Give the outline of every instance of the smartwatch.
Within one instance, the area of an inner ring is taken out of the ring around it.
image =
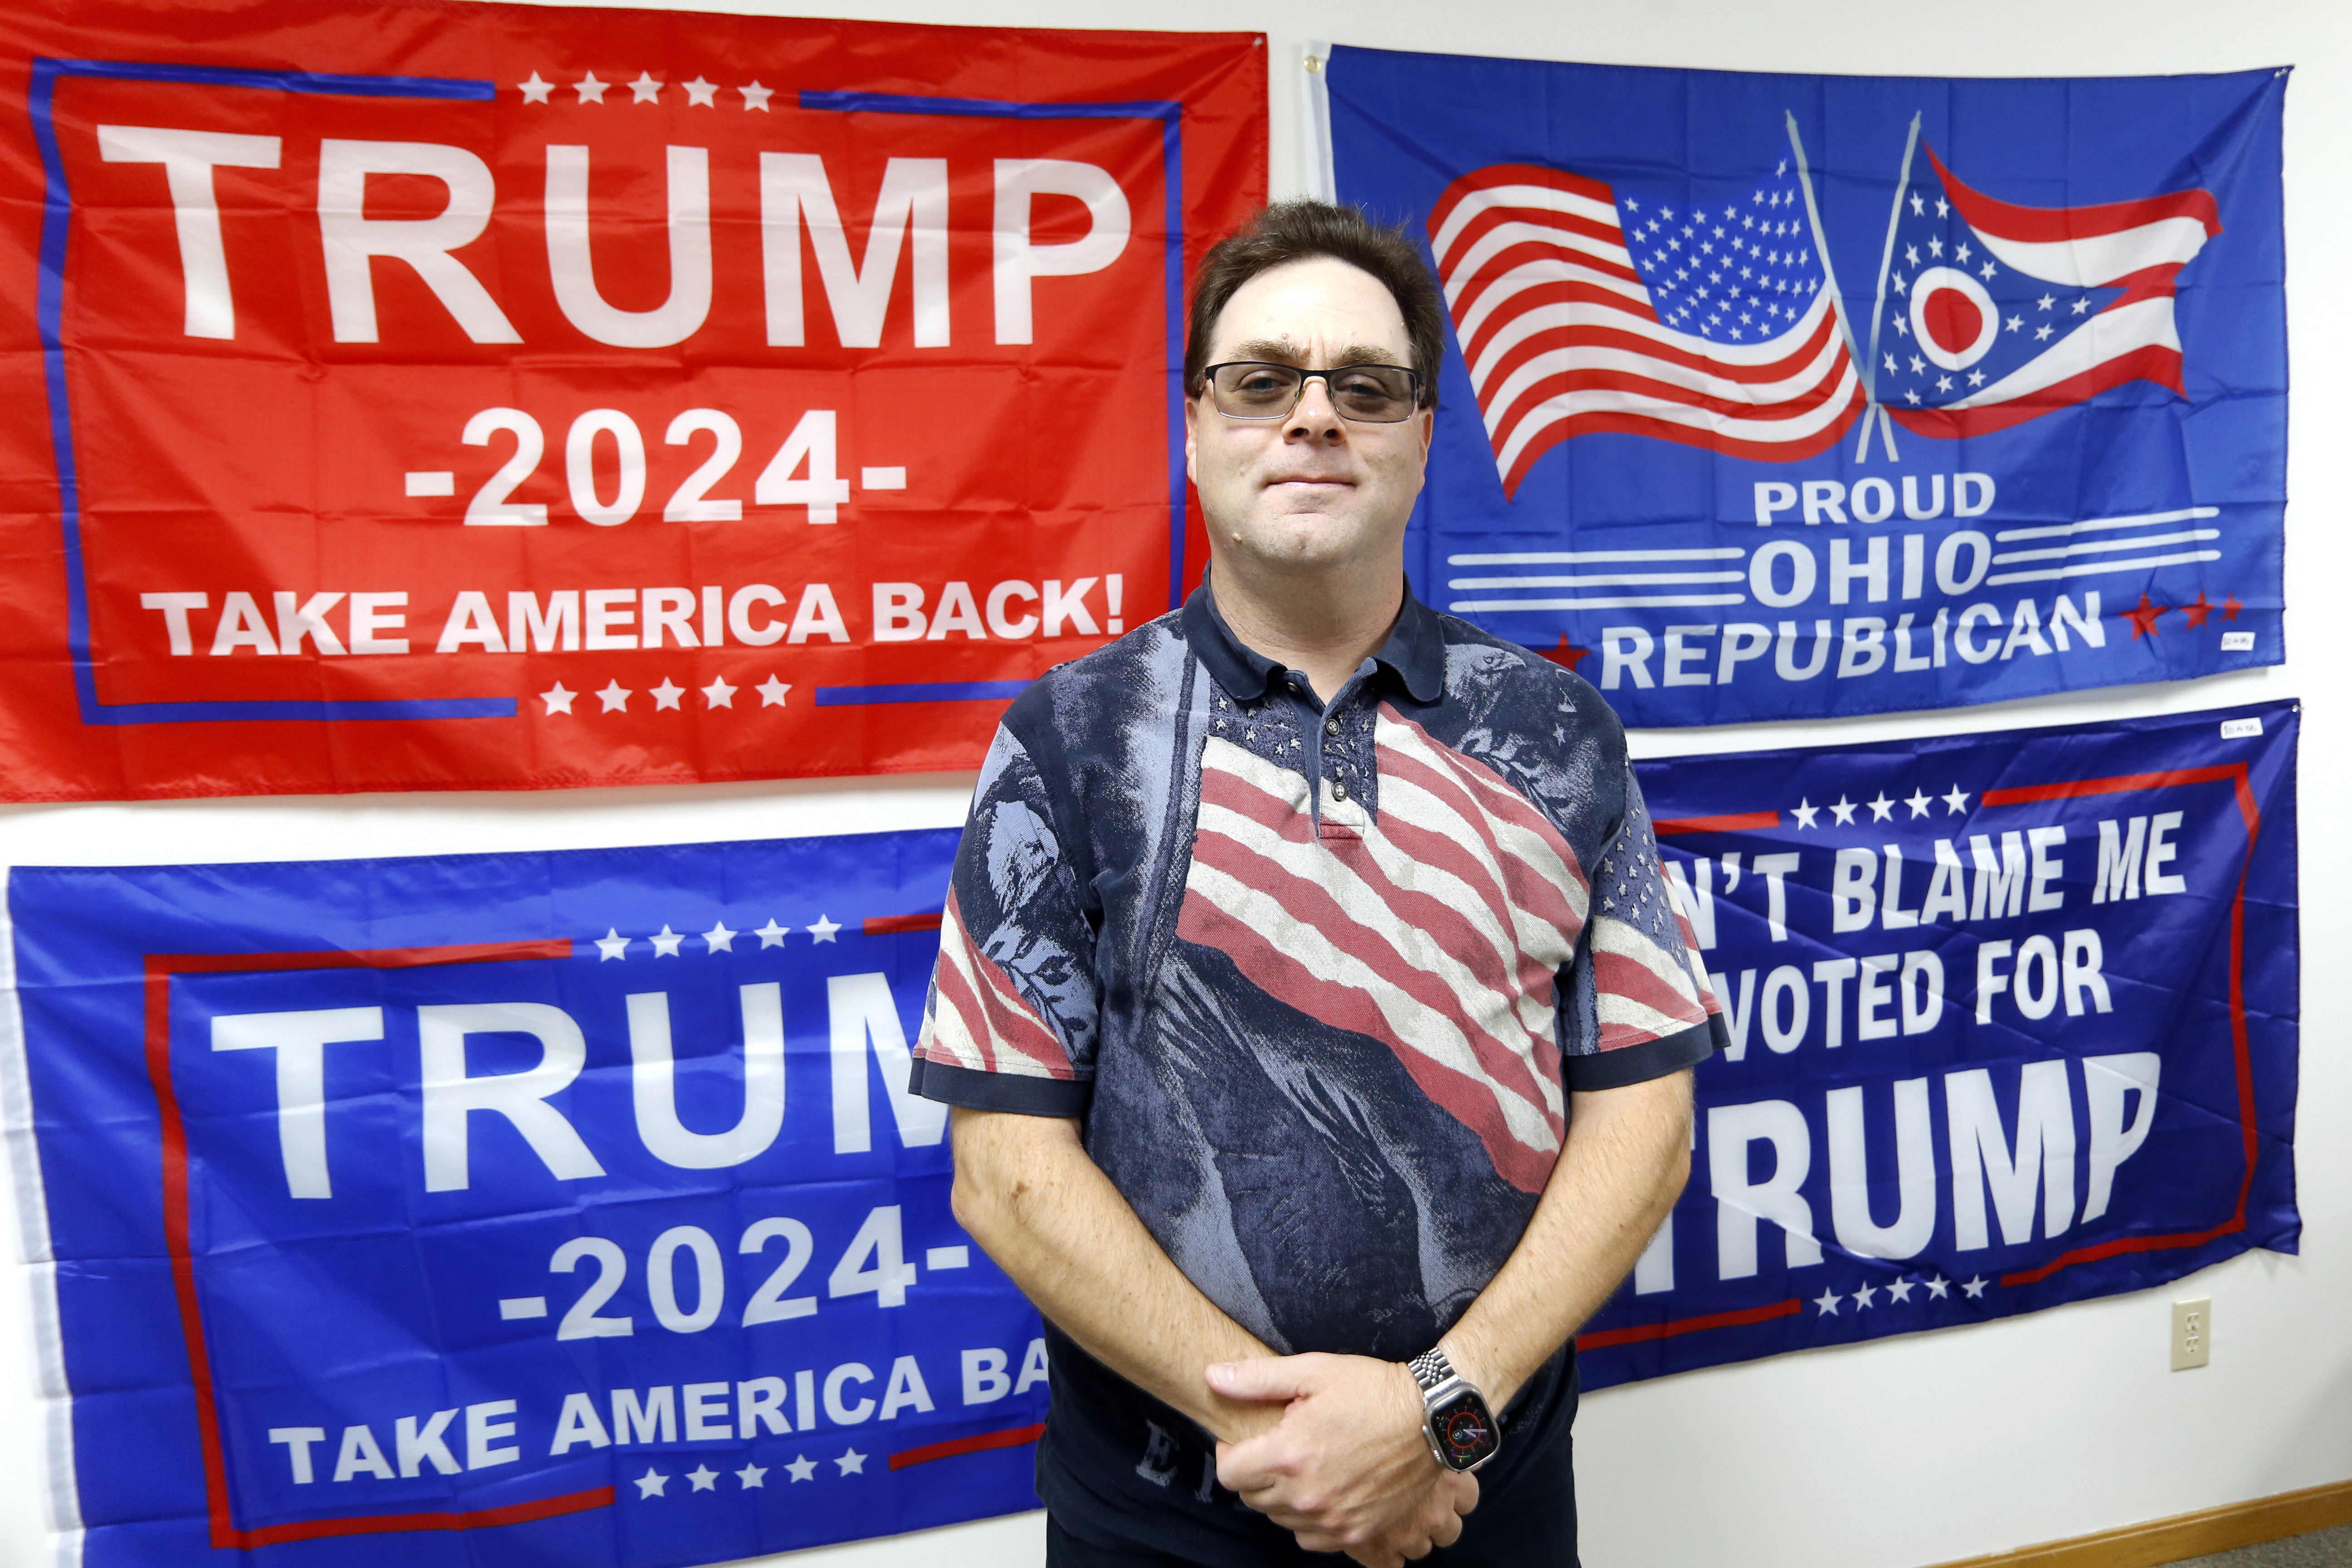
[[[1457,1472],[1474,1471],[1496,1455],[1500,1446],[1499,1428],[1480,1390],[1459,1375],[1441,1349],[1433,1347],[1410,1363],[1410,1371],[1422,1392],[1424,1407],[1423,1432],[1434,1458],[1445,1468]]]

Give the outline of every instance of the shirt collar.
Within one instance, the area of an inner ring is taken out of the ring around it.
[[[1234,635],[1216,606],[1206,575],[1183,606],[1182,624],[1190,646],[1223,688],[1236,701],[1260,700],[1287,667],[1247,647]],[[1444,641],[1438,616],[1413,595],[1407,580],[1402,608],[1387,639],[1373,656],[1376,664],[1419,702],[1434,702],[1444,691]]]

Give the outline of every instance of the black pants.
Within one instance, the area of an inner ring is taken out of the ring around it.
[[[1464,1531],[1453,1546],[1437,1550],[1419,1562],[1432,1568],[1579,1568],[1571,1440],[1566,1432],[1517,1475],[1507,1492],[1486,1500],[1464,1521]],[[1141,1548],[1100,1546],[1073,1535],[1048,1515],[1046,1568],[1201,1568],[1191,1559]],[[1252,1568],[1353,1568],[1344,1555],[1307,1553],[1293,1544],[1263,1555]]]

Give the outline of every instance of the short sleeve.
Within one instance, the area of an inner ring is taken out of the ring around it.
[[[1085,887],[1065,851],[1049,793],[1028,752],[1010,729],[1000,728],[987,758],[956,858],[941,926],[941,945],[910,1080],[913,1091],[929,1099],[971,1108],[1060,1117],[1082,1115],[1090,1099],[1097,1031],[1094,928],[1082,900]]]
[[[1697,942],[1662,871],[1651,820],[1629,763],[1624,771],[1625,808],[1622,826],[1595,867],[1584,945],[1562,1000],[1560,1020],[1566,1081],[1571,1090],[1606,1089],[1664,1076],[1705,1059],[1724,1040],[1718,1005],[1696,955]]]

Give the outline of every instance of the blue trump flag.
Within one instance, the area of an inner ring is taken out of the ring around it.
[[[1047,1390],[1037,1315],[951,1218],[944,1110],[906,1092],[956,834],[930,831],[667,848],[138,869],[14,869],[7,889],[20,1032],[14,1089],[28,1096],[37,1176],[22,1184],[54,1286],[58,1338],[44,1348],[71,1394],[60,1502],[92,1567],[192,1563],[214,1549],[262,1549],[279,1564],[681,1564],[730,1559],[1035,1507],[1029,1472]]]
[[[1431,601],[1586,673],[1633,726],[1712,723],[1949,706],[2281,662],[2286,391],[2280,121],[2284,69],[2204,77],[2006,80],[1806,77],[1553,64],[1337,48],[1325,72],[1336,192],[1421,239],[1444,288],[1449,341],[1428,484],[1412,519],[1407,558]]]
[[[1658,845],[1728,1024],[1729,1048],[1698,1067],[1692,1177],[1669,1222],[1579,1342],[1588,1386],[2009,1315],[2155,1285],[2255,1247],[2294,1252],[2298,1238],[2292,1155],[2299,1010],[2294,703],[1887,745],[1684,758],[1640,765]]]

